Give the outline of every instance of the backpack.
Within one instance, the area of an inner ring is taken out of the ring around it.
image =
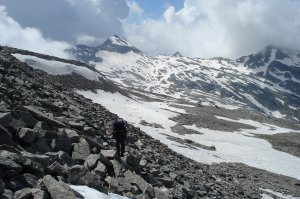
[[[127,132],[125,124],[126,123],[122,120],[118,120],[114,122],[113,125],[113,133],[116,139],[125,139],[127,136]]]

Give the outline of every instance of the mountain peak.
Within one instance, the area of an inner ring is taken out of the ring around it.
[[[125,40],[121,38],[117,35],[114,35],[110,37],[99,47],[102,50],[113,52],[117,52],[123,54],[127,53],[131,51],[140,54],[142,54],[142,52],[138,49],[132,45],[130,44]]]
[[[181,53],[178,51],[177,51],[172,55],[175,57],[183,57]]]

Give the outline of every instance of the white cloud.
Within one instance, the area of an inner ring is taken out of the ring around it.
[[[129,11],[130,15],[136,15],[140,17],[144,14],[144,10],[140,7],[138,3],[133,0],[127,0],[127,3],[129,7]]]
[[[123,36],[123,30],[122,23],[119,21],[126,18],[129,13],[129,8],[125,0],[28,0],[24,1],[16,0],[0,0],[0,4],[6,6],[8,15],[24,27],[34,27],[40,29],[46,37],[53,39],[66,41],[70,43],[74,43],[82,38],[82,35],[86,35],[100,39],[106,38],[115,34]]]
[[[37,52],[42,53],[48,54],[60,57],[67,58],[69,57],[65,50],[70,47],[69,43],[56,41],[50,39],[44,38],[40,30],[36,28],[26,27],[24,28],[17,22],[12,18],[7,15],[6,8],[0,5],[0,45],[6,45]]]
[[[142,23],[136,24],[131,24],[126,21],[124,23],[125,33],[130,42],[145,51],[154,54],[171,54],[178,50],[186,56],[205,57],[221,56],[233,58],[255,52],[269,44],[285,47],[294,48],[299,48],[300,44],[300,12],[299,1],[291,0],[246,0],[242,1],[234,0],[185,0],[184,7],[180,10],[176,11],[173,6],[169,6],[161,19],[144,19]]]

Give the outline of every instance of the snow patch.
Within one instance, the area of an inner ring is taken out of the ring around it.
[[[115,194],[111,193],[108,194],[102,193],[98,191],[87,186],[80,186],[70,185],[71,188],[82,195],[85,199],[129,199],[129,198]]]

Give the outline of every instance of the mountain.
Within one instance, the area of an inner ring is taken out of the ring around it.
[[[175,57],[183,57],[181,53],[177,51],[172,55]]]
[[[85,185],[103,192],[113,192],[132,198],[221,198],[300,197],[300,153],[299,149],[300,127],[295,114],[283,115],[289,108],[291,98],[296,94],[254,73],[253,69],[240,62],[219,57],[207,59],[165,56],[149,56],[131,51],[124,53],[113,51],[100,50],[96,53],[103,61],[84,63],[77,61],[63,59],[8,47],[0,47],[0,196],[15,197],[30,197],[36,194],[54,198],[61,192],[66,193],[73,198],[81,197],[72,192],[73,185]],[[125,157],[119,158],[115,156],[115,143],[111,136],[111,121],[121,117],[127,121],[129,134]],[[287,110],[281,109],[276,104],[272,110],[269,99],[286,106]],[[73,188],[86,192],[84,187]]]
[[[96,54],[100,51],[104,51],[115,52],[123,54],[130,52],[139,53],[137,54],[142,54],[142,52],[138,49],[116,35],[114,35],[106,40],[103,44],[95,47],[93,47],[85,45],[76,45],[73,49],[72,47],[69,51],[76,59],[86,63],[89,63],[90,61],[95,62],[100,62],[103,60]]]
[[[125,53],[114,50],[107,50],[103,49],[98,51],[97,56],[102,58],[102,62],[86,62],[93,65],[96,69],[115,81],[118,85],[126,88],[145,91],[180,98],[190,101],[196,101],[203,104],[216,106],[239,107],[246,107],[250,110],[257,110],[263,113],[277,117],[284,117],[298,122],[300,118],[300,94],[299,57],[299,53],[268,46],[258,53],[242,57],[236,60],[232,60],[218,57],[209,59],[194,58],[190,58],[179,56],[150,56],[133,51],[129,51]],[[127,46],[127,43],[122,41],[121,43]],[[112,43],[110,39],[105,43]]]

